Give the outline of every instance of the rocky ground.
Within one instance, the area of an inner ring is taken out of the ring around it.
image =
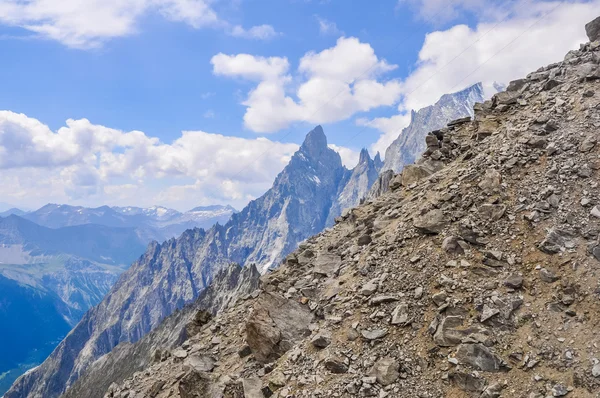
[[[389,191],[344,215],[333,228],[308,240],[278,269],[262,278],[261,288],[197,329],[198,333],[170,352],[156,354],[152,366],[106,391],[106,397],[140,398],[193,397],[486,397],[600,397],[600,147],[598,132],[600,125],[600,48],[600,22],[587,27],[592,41],[567,54],[563,62],[547,66],[509,85],[506,91],[475,107],[475,120],[459,120],[427,137],[427,150],[421,160],[392,179]]]

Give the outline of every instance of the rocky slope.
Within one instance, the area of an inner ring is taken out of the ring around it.
[[[475,121],[462,119],[425,137],[427,149],[420,161],[393,178],[388,192],[351,211],[332,228],[306,241],[280,268],[262,278],[260,293],[231,307],[199,329],[198,333],[143,371],[108,389],[104,397],[340,397],[560,397],[597,398],[600,390],[600,343],[597,331],[600,326],[600,145],[596,131],[599,125],[600,40],[600,18],[587,27],[591,42],[568,54],[563,61],[541,69],[509,85],[506,91],[475,107]]]
[[[429,132],[444,127],[449,121],[464,117],[473,116],[473,105],[484,100],[483,86],[478,83],[459,92],[443,95],[435,104],[411,113],[411,122],[400,134],[396,140],[386,149],[383,171],[390,170],[400,172],[405,165],[412,164],[416,161],[426,148],[424,139]]]
[[[162,244],[152,243],[145,254],[128,269],[101,303],[86,314],[82,320],[57,348],[44,364],[17,381],[6,397],[57,396],[69,386],[99,357],[109,352],[120,342],[136,342],[160,323],[162,319],[196,298],[222,268],[233,262],[244,266],[255,264],[261,272],[281,263],[285,256],[296,248],[299,242],[323,230],[331,216],[337,195],[350,180],[344,177],[353,174],[343,167],[339,154],[328,148],[323,129],[319,126],[309,133],[298,152],[294,154],[289,164],[277,177],[272,188],[260,198],[253,201],[224,225],[217,225],[206,231],[200,229],[188,230],[176,239],[172,239]],[[372,169],[373,161],[364,161],[370,165],[364,172]],[[361,183],[362,179],[356,175],[356,181]]]
[[[235,264],[231,265],[219,272],[209,287],[203,291],[194,302],[166,318],[158,327],[134,344],[123,343],[114,348],[111,352],[92,364],[89,370],[64,394],[65,398],[102,396],[102,392],[107,390],[112,383],[121,381],[144,369],[153,362],[169,355],[170,351],[184,342],[208,321],[211,317],[235,304],[236,300],[244,299],[257,290],[260,276],[256,268],[252,265],[242,268]]]

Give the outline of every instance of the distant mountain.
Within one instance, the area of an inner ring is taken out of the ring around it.
[[[1,395],[20,374],[43,361],[65,335],[80,319],[87,310],[98,303],[110,289],[127,266],[145,250],[146,245],[133,228],[117,228],[91,224],[53,229],[41,226],[15,215],[0,219],[0,326],[0,340],[11,344],[0,344],[0,390]]]
[[[184,213],[171,209],[159,206],[154,206],[149,208],[131,207],[113,207],[103,206],[96,208],[55,204],[48,204],[37,210],[22,215],[23,217],[40,225],[52,228],[90,224],[95,224],[113,227],[136,228],[143,239],[149,243],[152,240],[162,241],[178,236],[187,229],[198,227],[208,229],[217,222],[222,224],[226,223],[235,211],[231,206],[217,206],[199,207]]]
[[[381,171],[392,170],[398,174],[405,165],[413,164],[426,149],[425,137],[429,132],[443,128],[451,121],[460,118],[473,115],[473,107],[475,103],[484,101],[483,86],[479,83],[458,92],[443,95],[435,104],[411,113],[411,121],[408,127],[402,130],[399,136],[386,150],[384,164]]]
[[[363,148],[360,153],[358,165],[352,170],[347,173],[347,177],[343,184],[340,184],[339,189],[329,214],[327,225],[333,225],[334,218],[342,214],[343,210],[354,207],[359,204],[361,200],[365,198],[371,187],[378,177],[380,168],[382,167],[382,163],[378,153],[374,161],[371,159],[367,150]]]
[[[27,214],[27,211],[24,211],[20,209],[14,207],[7,210],[0,212],[0,217],[7,217],[11,215],[23,216],[23,215]]]
[[[362,194],[368,192],[370,182],[377,178],[377,169],[365,150],[361,156],[361,162],[352,172],[343,166],[339,154],[329,148],[322,128],[318,126],[307,135],[304,142],[281,173],[276,178],[272,187],[261,197],[252,201],[241,211],[232,215],[225,225],[218,224],[207,230],[198,229],[188,230],[176,239],[169,240],[161,244],[152,243],[144,255],[126,271],[100,304],[90,310],[75,328],[42,365],[19,379],[4,398],[35,396],[57,397],[100,357],[109,352],[119,343],[139,341],[166,317],[198,297],[220,271],[232,263],[247,266],[253,264],[262,272],[277,265],[305,239],[322,231],[341,211],[344,206],[354,206]],[[338,201],[340,193],[344,193],[344,198]],[[201,213],[207,209],[194,209]]]

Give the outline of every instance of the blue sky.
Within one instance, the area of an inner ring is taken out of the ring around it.
[[[243,125],[244,107],[239,104],[251,84],[213,76],[210,60],[216,53],[236,54],[240,52],[264,56],[287,56],[293,65],[307,52],[332,47],[341,33],[358,38],[376,48],[378,56],[399,65],[394,77],[403,77],[413,68],[417,53],[430,26],[414,16],[409,5],[398,6],[395,0],[353,2],[352,7],[343,1],[300,1],[262,0],[242,2],[236,5],[216,4],[227,19],[249,26],[270,24],[280,35],[267,40],[239,39],[215,28],[197,29],[150,13],[137,20],[137,33],[108,41],[102,47],[89,50],[72,49],[56,41],[44,40],[0,40],[0,53],[12,55],[4,58],[0,67],[5,77],[0,94],[0,108],[21,112],[41,120],[54,130],[60,128],[68,118],[87,118],[93,122],[125,130],[138,129],[167,141],[176,139],[182,130],[198,130],[250,137],[256,136]],[[32,33],[22,29],[2,26],[0,36],[32,37]],[[370,131],[353,144],[354,149],[370,145],[376,136],[377,131]],[[309,124],[293,126],[291,140],[300,142]],[[357,129],[351,125],[327,130],[331,140],[344,136],[346,128]],[[336,24],[340,32],[320,33],[320,20]],[[275,140],[290,130],[281,133],[270,136]]]
[[[576,1],[390,0],[372,1],[312,0],[0,0],[0,79],[0,169],[0,201],[36,207],[48,202],[63,202],[93,206],[103,204],[148,206],[158,204],[184,209],[202,204],[229,203],[239,207],[266,190],[306,134],[317,123],[323,124],[330,143],[337,145],[349,168],[361,147],[383,151],[407,123],[409,111],[434,103],[442,94],[482,81],[488,89],[496,81],[505,83],[547,63],[560,60],[567,50],[586,40],[582,24],[600,11],[599,1]],[[539,43],[550,38],[554,45],[540,47]]]

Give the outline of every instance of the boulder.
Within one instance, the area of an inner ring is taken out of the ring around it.
[[[314,267],[313,271],[314,273],[326,276],[335,276],[339,271],[341,264],[341,257],[335,254],[324,252],[318,254],[316,259],[314,263]]]
[[[178,387],[180,398],[204,398],[210,395],[210,382],[208,378],[201,373],[195,371],[191,371],[187,373],[180,379]]]
[[[592,42],[596,41],[600,39],[600,17],[597,17],[597,18],[590,22],[585,25],[585,27],[586,33],[590,41]]]
[[[309,334],[308,325],[313,321],[313,315],[306,307],[296,302],[272,293],[262,293],[246,325],[246,341],[258,362],[267,363],[277,359],[292,347],[294,342]]]
[[[438,209],[434,209],[419,217],[414,221],[415,228],[421,232],[428,234],[437,234],[441,232],[446,222],[442,210]]]
[[[430,170],[420,165],[408,165],[404,167],[402,173],[401,182],[403,186],[407,187],[429,176],[433,173]]]
[[[377,382],[381,385],[385,386],[389,385],[395,382],[399,377],[399,371],[400,367],[398,362],[392,358],[387,357],[381,359],[376,362],[370,372],[371,377],[376,377]]]

